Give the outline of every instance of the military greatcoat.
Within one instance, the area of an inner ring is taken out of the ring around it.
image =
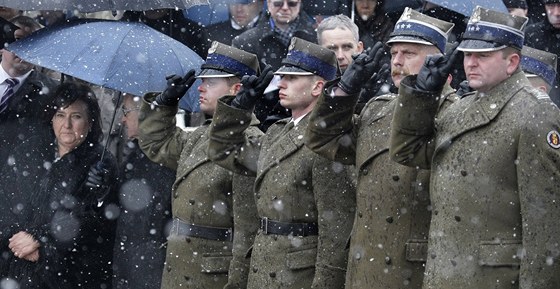
[[[322,95],[312,114],[305,138],[306,145],[316,152],[328,158],[348,164],[355,164],[357,171],[357,209],[350,241],[350,248],[345,288],[421,288],[422,284],[427,247],[428,232],[431,214],[429,200],[429,171],[404,166],[391,161],[389,157],[389,137],[393,111],[396,104],[396,95],[383,95],[370,100],[358,116],[353,113],[358,96],[334,97]],[[446,93],[450,93],[451,87],[447,87]],[[441,103],[448,97],[444,94]]]
[[[232,173],[212,163],[206,156],[208,142],[207,131],[209,122],[189,133],[175,126],[175,116],[178,107],[156,106],[152,109],[151,102],[155,99],[155,95],[147,94],[141,107],[139,119],[139,143],[142,150],[151,160],[176,170],[176,179],[172,187],[172,216],[185,223],[208,227],[233,228],[232,195],[233,191],[250,190],[253,181],[239,182],[237,186],[232,185],[234,177]],[[223,288],[228,278],[227,274],[232,256],[232,242],[185,236],[172,231],[168,239],[166,258],[162,280],[162,289],[188,288]]]
[[[436,98],[430,93],[414,90],[415,77],[409,76],[401,82],[399,101],[394,117],[390,152],[396,161],[412,166],[431,167],[430,195],[433,208],[424,288],[524,288],[560,288],[560,210],[558,200],[560,196],[560,145],[558,136],[560,111],[547,97],[531,87],[523,73],[519,71],[483,95],[481,92],[462,98],[434,119]]]
[[[255,188],[256,207],[259,217],[286,223],[318,223],[318,235],[303,236],[274,234],[267,234],[262,230],[258,231],[253,244],[247,289],[302,288],[343,288],[347,251],[345,247],[350,231],[355,202],[354,186],[348,168],[341,164],[332,162],[314,153],[303,145],[303,134],[309,118],[305,117],[292,129],[288,124],[289,118],[274,123],[265,134],[252,135],[244,133],[251,118],[251,113],[228,106],[227,97],[220,99],[210,133],[209,157],[234,171],[246,171],[256,175]]]

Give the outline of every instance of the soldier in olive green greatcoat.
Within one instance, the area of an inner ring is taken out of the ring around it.
[[[234,98],[230,96],[220,99],[210,133],[209,157],[232,170],[248,172],[256,176],[255,187],[255,199],[261,226],[256,236],[252,249],[247,288],[253,289],[298,288],[343,288],[347,253],[345,245],[349,236],[355,204],[355,192],[349,168],[319,156],[304,146],[303,133],[308,122],[308,116],[323,88],[326,81],[335,79],[337,71],[337,62],[334,52],[317,45],[294,37],[282,66],[276,73],[282,76],[278,85],[281,105],[292,110],[292,118],[277,121],[263,134],[251,134],[246,131],[256,99],[261,96],[272,76],[272,71],[264,78],[244,78],[242,90]]]
[[[558,56],[552,53],[530,47],[524,45],[524,46],[521,52],[522,56],[521,63],[521,67],[532,86],[540,90],[545,93],[549,93],[553,86],[556,78],[557,73],[556,69]]]
[[[423,279],[430,215],[428,183],[430,171],[407,167],[391,161],[388,153],[390,128],[394,108],[397,104],[396,95],[390,94],[375,97],[367,103],[359,115],[353,115],[354,107],[358,101],[358,93],[343,97],[324,94],[320,99],[311,116],[306,136],[306,145],[316,152],[331,159],[350,164],[355,164],[358,171],[357,188],[357,209],[350,241],[350,249],[346,279],[346,288],[377,288],[382,289],[421,288]],[[416,74],[428,54],[442,53],[445,49],[447,36],[453,24],[427,16],[407,8],[397,23],[388,42],[392,53],[391,67],[394,83],[398,85],[404,74]],[[447,97],[452,90],[448,86],[442,94],[440,104],[447,105]],[[373,71],[377,73],[381,64],[377,64]],[[349,69],[361,71],[351,65]]]
[[[151,160],[176,170],[176,179],[172,187],[172,210],[173,222],[167,244],[166,261],[163,272],[162,289],[189,288],[224,288],[228,280],[228,273],[234,245],[232,241],[234,212],[233,207],[236,197],[251,194],[251,187],[255,178],[235,175],[211,162],[206,155],[208,140],[207,133],[211,119],[207,120],[203,125],[191,131],[185,131],[177,127],[175,121],[178,100],[195,81],[194,70],[183,77],[175,76],[169,80],[167,89],[161,94],[146,94],[140,111],[139,136],[140,147]],[[256,75],[259,71],[257,56],[235,48],[214,42],[198,76],[203,81],[199,87],[201,111],[210,117],[214,114],[217,99],[223,95],[235,93],[239,90],[241,77],[245,75]],[[238,277],[237,282],[241,288],[246,281],[248,265],[242,266],[237,264],[231,275]],[[256,130],[255,121],[250,126]]]
[[[408,76],[400,84],[398,101],[400,105],[395,108],[391,141],[391,156],[402,164],[431,169],[430,193],[433,210],[424,283],[424,288],[458,288],[465,289],[498,288],[547,289],[560,288],[560,185],[560,111],[545,94],[532,87],[520,67],[520,63],[526,18],[477,7],[470,18],[458,50],[444,56],[438,55],[430,56],[416,76]],[[464,66],[469,86],[476,90],[451,105],[435,118],[437,100],[448,72],[452,67],[459,51],[464,51]]]

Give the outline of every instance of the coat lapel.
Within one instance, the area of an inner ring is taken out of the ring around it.
[[[437,124],[437,129],[446,128],[439,131],[439,136],[436,141],[436,153],[441,149],[446,147],[457,138],[466,133],[472,130],[486,125],[495,119],[515,94],[525,86],[530,84],[522,72],[518,72],[489,92],[484,94],[478,92],[473,95],[464,98],[453,107],[449,109]]]
[[[304,146],[304,141],[303,136],[308,123],[309,115],[306,115],[299,123],[287,132],[284,131],[284,127],[288,124],[289,119],[280,120],[284,125],[278,131],[275,135],[270,138],[270,141],[267,146],[261,149],[261,156],[259,160],[259,167],[256,181],[257,187],[262,178],[270,169],[279,165],[279,163],[295,153]]]

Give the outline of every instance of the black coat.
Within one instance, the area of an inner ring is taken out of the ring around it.
[[[52,116],[48,109],[52,101],[50,93],[54,91],[56,86],[55,82],[44,74],[34,70],[24,81],[12,97],[8,107],[4,112],[0,113],[0,151],[0,164],[3,165],[7,162],[9,156],[15,147],[28,138],[43,132],[50,131],[50,116]]]
[[[211,25],[205,28],[206,34],[208,38],[209,42],[208,47],[212,46],[211,45],[212,41],[217,41],[227,45],[231,45],[233,38],[253,27],[248,27],[238,30],[232,27],[231,20],[227,19],[229,20]]]
[[[256,54],[261,63],[261,67],[264,68],[264,63],[270,64],[275,72],[281,66],[281,62],[288,52],[288,45],[279,40],[271,27],[269,15],[263,15],[254,28],[250,29],[236,37],[232,41],[232,46],[248,52]],[[300,38],[317,44],[317,37],[311,22],[307,20],[311,19],[305,12],[300,11],[299,17],[295,20],[296,29],[292,36]]]
[[[560,50],[560,29],[554,28],[546,18],[544,21],[527,26],[525,33],[525,45],[552,53],[559,55]],[[549,94],[552,101],[558,106],[560,106],[560,74],[557,73],[555,83],[553,89]],[[560,68],[560,60],[556,68],[558,72]]]
[[[175,171],[150,161],[141,151],[137,141],[129,141],[125,147],[124,154],[124,160],[121,166],[120,195],[121,213],[117,222],[117,235],[114,250],[114,288],[128,288],[159,289],[165,259],[167,230],[171,220],[171,188],[175,178]]]
[[[100,160],[102,149],[100,145],[91,145],[85,142],[79,147],[63,156],[58,161],[54,161],[56,145],[41,138],[35,137],[20,145],[14,152],[15,164],[11,166],[6,166],[2,173],[2,186],[0,196],[2,235],[1,241],[2,257],[0,268],[2,277],[8,276],[20,282],[20,288],[95,288],[111,288],[111,265],[115,223],[111,218],[118,212],[115,208],[116,196],[112,186],[115,182],[116,164],[114,158],[109,154],[105,154],[105,168],[109,170],[110,178],[106,180],[107,189],[92,192],[84,186],[90,167]],[[20,231],[27,231],[40,243],[39,261],[35,263],[16,258],[7,246],[9,237]]]

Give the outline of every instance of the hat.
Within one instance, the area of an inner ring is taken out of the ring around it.
[[[528,6],[526,1],[524,0],[503,0],[503,2],[507,9],[508,8],[515,8],[528,9]]]
[[[391,33],[387,44],[398,42],[413,43],[436,46],[442,53],[444,53],[449,31],[453,28],[454,24],[452,23],[428,16],[407,7],[395,25],[393,32]]]
[[[554,81],[556,77],[557,57],[555,54],[533,48],[526,46],[524,46],[521,52],[522,56],[521,61],[522,70],[526,73],[527,77],[534,77],[538,76],[544,79],[548,84],[553,85]]]
[[[210,48],[209,48],[205,63],[201,65],[201,71],[197,77],[198,78],[223,77],[231,77],[235,76],[240,78],[245,75],[255,75],[260,73],[260,69],[258,59],[256,55],[215,41],[214,40]]]
[[[328,81],[335,79],[338,71],[338,64],[335,53],[329,49],[323,47],[311,42],[306,41],[296,37],[292,37],[290,47],[289,45],[287,56],[282,61],[282,65],[274,74],[287,75],[317,75]]]
[[[560,0],[545,0],[541,1],[546,5],[547,4],[551,4],[560,3]]]
[[[497,51],[509,46],[521,50],[523,46],[524,38],[524,28],[527,23],[528,18],[495,11],[477,6],[475,9],[468,22],[466,31],[463,35],[463,40],[459,45],[458,50],[470,52],[482,52]]]

